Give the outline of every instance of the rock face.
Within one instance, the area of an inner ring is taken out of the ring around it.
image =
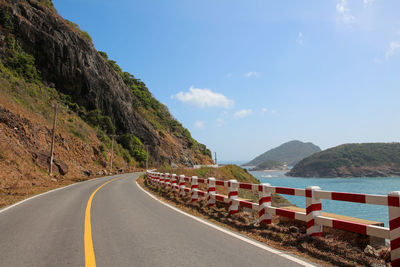
[[[283,144],[260,155],[255,158],[251,161],[243,165],[252,166],[256,166],[264,162],[271,161],[276,161],[289,166],[293,166],[302,159],[322,150],[319,147],[311,143],[304,143],[300,141],[295,140]]]
[[[37,66],[44,81],[50,85],[54,85],[57,90],[72,97],[75,102],[89,110],[98,109],[104,114],[110,116],[119,134],[132,133],[140,139],[143,143],[148,145],[150,154],[155,162],[162,163],[169,163],[174,162],[187,165],[212,162],[210,158],[201,156],[189,149],[188,141],[171,135],[169,144],[165,145],[166,141],[138,111],[132,104],[135,97],[119,75],[101,56],[90,41],[69,23],[57,14],[56,10],[49,8],[35,0],[1,0],[3,7],[7,6],[12,19],[15,36],[21,44],[24,50],[35,57]]]
[[[400,176],[400,143],[367,143],[365,144],[347,144],[322,151],[304,159],[294,166],[294,168],[285,175],[299,177],[320,177],[324,178],[335,177],[377,177]]]

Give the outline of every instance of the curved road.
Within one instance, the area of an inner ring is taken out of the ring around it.
[[[91,222],[94,252],[97,266],[301,266],[301,261],[296,262],[250,244],[193,219],[167,207],[149,196],[138,187],[135,181],[139,174],[126,174],[117,176],[100,178],[77,184],[39,196],[7,209],[0,211],[0,266],[85,266],[84,227],[86,206],[91,195],[102,184],[114,178],[118,178],[102,187],[94,196],[91,208]]]

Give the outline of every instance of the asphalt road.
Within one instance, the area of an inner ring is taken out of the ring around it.
[[[113,178],[119,178],[102,187],[94,196],[91,209],[91,223],[94,252],[97,266],[293,266],[301,266],[299,263],[272,253],[206,225],[167,207],[149,196],[138,188],[135,181],[139,174],[127,174],[118,176],[101,178],[73,185],[29,200],[6,210],[0,211],[0,266],[85,266],[84,229],[85,211],[90,195],[105,182]]]

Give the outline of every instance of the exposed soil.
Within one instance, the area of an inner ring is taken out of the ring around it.
[[[107,163],[99,149],[100,143],[94,131],[81,121],[81,128],[87,130],[87,135],[85,141],[73,135],[65,129],[64,120],[70,119],[79,120],[74,114],[60,113],[59,124],[55,137],[55,146],[53,172],[52,176],[48,176],[52,124],[39,115],[32,113],[10,99],[9,95],[0,91],[0,208],[11,204],[33,195],[52,189],[67,185],[75,182],[82,181],[98,176],[107,175]],[[131,172],[135,170],[124,165],[121,157],[114,155],[116,164],[123,172]]]

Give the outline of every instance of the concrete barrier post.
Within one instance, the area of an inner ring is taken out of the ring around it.
[[[176,191],[177,179],[176,177],[178,176],[176,174],[172,174],[171,176],[171,180],[172,192],[175,192]]]
[[[198,187],[198,177],[196,176],[192,176],[191,181],[191,191],[192,189],[191,196],[191,201],[194,202],[198,200],[198,191],[197,193]]]
[[[169,173],[165,173],[165,180],[164,187],[167,189],[169,189],[170,181],[170,174]]]
[[[316,191],[321,190],[321,188],[317,186],[310,186],[306,188],[306,221],[307,235],[314,236],[322,236],[322,225],[320,225],[316,224],[315,219],[317,216],[321,216],[322,212],[322,204],[320,199],[316,197],[315,193]]]
[[[271,185],[268,183],[263,183],[262,186],[262,190],[260,194],[259,201],[259,222],[260,226],[263,225],[271,224],[272,220],[272,216],[268,213],[268,209],[271,205],[271,192],[267,188]]]
[[[396,191],[388,193],[388,200],[389,222],[390,238],[391,256],[391,266],[396,267],[400,267],[400,191]]]
[[[181,197],[185,196],[185,175],[180,175],[179,178],[179,194]]]
[[[156,178],[155,182],[156,186],[158,186],[159,188],[160,184],[161,174],[160,173],[156,173],[156,177],[155,180]]]
[[[209,207],[214,206],[216,202],[215,198],[216,192],[216,184],[215,180],[217,180],[213,177],[211,177],[207,180],[208,186],[208,191],[207,189],[208,194],[208,198],[207,200],[208,204],[207,204]]]
[[[229,180],[229,191],[228,195],[229,199],[229,203],[228,207],[229,215],[232,215],[238,212],[238,189],[239,185],[237,181],[237,180],[232,179],[234,180]]]
[[[165,178],[165,174],[163,173],[161,173],[160,176],[160,187],[163,187],[164,185]]]

